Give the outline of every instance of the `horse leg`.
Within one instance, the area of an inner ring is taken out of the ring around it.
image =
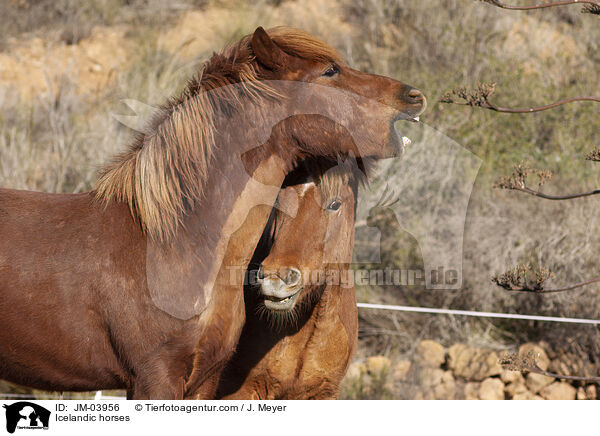
[[[135,366],[132,399],[147,399],[180,400],[184,398],[184,392],[185,380],[192,370],[194,344],[198,329],[188,326],[178,332],[172,333],[170,338],[141,362]]]
[[[214,399],[221,375],[227,363],[234,354],[245,320],[245,309],[241,287],[231,286],[221,286],[214,296],[212,307],[219,312],[207,313],[205,318],[201,321],[203,326],[194,355],[192,369],[185,388],[185,398],[196,399]]]

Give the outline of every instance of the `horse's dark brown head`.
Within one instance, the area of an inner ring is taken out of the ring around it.
[[[296,311],[302,307],[310,307],[320,296],[328,279],[335,275],[334,280],[339,280],[340,270],[351,262],[352,252],[355,205],[355,187],[347,183],[328,183],[321,180],[287,187],[281,191],[279,199],[281,209],[292,209],[287,203],[298,203],[296,216],[292,217],[279,212],[276,220],[274,240],[269,254],[263,261],[258,273],[259,292],[264,307],[273,315],[282,315],[287,318],[293,318]]]

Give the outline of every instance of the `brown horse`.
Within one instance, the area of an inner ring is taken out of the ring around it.
[[[213,398],[221,369],[233,353],[244,323],[243,283],[229,281],[229,267],[248,265],[285,177],[304,157],[335,158],[349,154],[380,157],[393,155],[400,145],[392,125],[398,120],[414,118],[425,109],[425,99],[419,91],[392,79],[358,72],[346,66],[339,55],[324,43],[299,30],[279,28],[266,32],[261,28],[210,59],[197,78],[192,80],[180,98],[170,101],[142,135],[104,171],[95,191],[72,196],[0,189],[0,378],[41,389],[67,391],[127,388],[129,398]]]
[[[353,246],[357,179],[346,171],[336,167],[314,181],[285,188],[280,193],[279,202],[284,204],[299,197],[297,213],[293,218],[279,211],[275,212],[272,229],[268,227],[257,249],[255,261],[259,262],[267,254],[258,272],[258,286],[247,285],[245,291],[247,319],[236,352],[223,373],[216,397],[227,399],[335,399],[357,342],[358,323],[356,301],[352,281],[347,278]]]

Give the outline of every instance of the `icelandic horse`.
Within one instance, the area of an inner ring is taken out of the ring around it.
[[[240,400],[337,399],[340,384],[347,370],[358,341],[358,313],[353,283],[349,268],[352,258],[357,188],[358,182],[365,175],[358,169],[343,164],[326,171],[318,177],[319,171],[310,171],[308,180],[295,180],[291,185],[285,182],[270,220],[256,250],[245,288],[246,321],[236,351],[223,371],[217,394],[217,399]],[[283,212],[290,201],[299,203],[295,215],[291,216]]]

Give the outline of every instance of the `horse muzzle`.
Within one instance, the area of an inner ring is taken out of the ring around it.
[[[275,311],[288,311],[293,309],[303,288],[301,272],[295,268],[284,268],[278,273],[265,274],[262,265],[258,275],[258,282],[260,285],[260,293],[264,298],[264,304],[266,308]]]

